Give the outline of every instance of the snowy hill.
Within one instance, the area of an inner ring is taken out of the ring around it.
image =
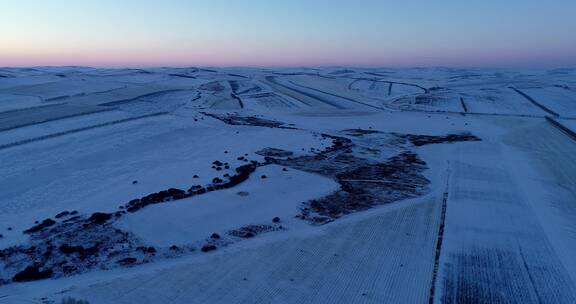
[[[56,303],[69,296],[99,303],[576,303],[576,296],[576,158],[576,69],[526,71],[436,68],[395,69],[391,68],[196,68],[102,69],[78,67],[42,67],[22,69],[0,68],[0,303]]]

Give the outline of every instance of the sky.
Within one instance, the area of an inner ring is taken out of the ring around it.
[[[404,66],[544,67],[576,67],[576,0],[436,0],[212,0],[0,0],[0,66],[78,65],[115,67],[126,66]]]

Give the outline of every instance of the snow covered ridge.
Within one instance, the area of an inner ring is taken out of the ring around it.
[[[168,298],[175,304],[202,303],[366,303],[444,303],[475,302],[569,303],[576,302],[575,217],[576,145],[574,138],[576,69],[520,71],[506,70],[427,68],[402,69],[326,68],[263,69],[259,68],[183,68],[99,69],[75,67],[0,69],[0,109],[0,303],[56,303],[67,297],[89,300],[90,304],[125,303],[162,303]]]

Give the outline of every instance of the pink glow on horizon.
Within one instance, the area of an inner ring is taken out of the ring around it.
[[[352,46],[336,48],[323,48],[317,45],[301,46],[281,46],[277,48],[269,46],[248,46],[232,48],[220,44],[213,47],[191,47],[175,49],[163,49],[158,47],[114,49],[110,48],[90,49],[55,48],[44,50],[36,48],[35,51],[11,50],[2,51],[0,46],[0,66],[80,65],[109,67],[114,66],[310,66],[340,65],[361,66],[414,66],[418,65],[475,66],[504,65],[511,66],[534,65],[534,63],[549,64],[561,64],[571,57],[576,50],[557,50],[548,48],[528,49],[521,53],[511,48],[451,48],[447,47],[434,49],[386,47],[359,49]]]
[[[362,66],[576,66],[576,41],[574,37],[576,1],[558,0],[553,4],[535,0],[483,1],[470,2],[454,1],[441,2],[419,1],[344,0],[286,1],[252,0],[248,1],[226,0],[194,1],[189,0],[5,0],[0,11],[0,66],[78,65],[91,66],[321,66],[325,65]]]
[[[401,55],[391,52],[371,53],[338,54],[334,52],[308,52],[304,50],[292,50],[288,52],[275,52],[271,51],[264,54],[256,52],[242,51],[231,52],[228,48],[227,52],[216,50],[198,50],[187,52],[181,51],[168,54],[156,51],[126,51],[50,53],[38,54],[18,54],[0,55],[0,66],[41,66],[78,65],[99,67],[170,66],[328,66],[332,65],[353,66],[436,66],[440,65],[451,66],[489,66],[493,65],[514,66],[562,65],[571,54],[564,52],[535,51],[519,54],[512,51],[476,51],[448,50],[441,54],[408,52]]]

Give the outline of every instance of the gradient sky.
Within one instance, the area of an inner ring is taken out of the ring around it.
[[[576,66],[576,0],[436,0],[405,0],[401,1],[375,0],[0,0],[0,66],[71,65],[112,66],[267,66],[342,65],[365,66],[520,66],[549,67]]]

